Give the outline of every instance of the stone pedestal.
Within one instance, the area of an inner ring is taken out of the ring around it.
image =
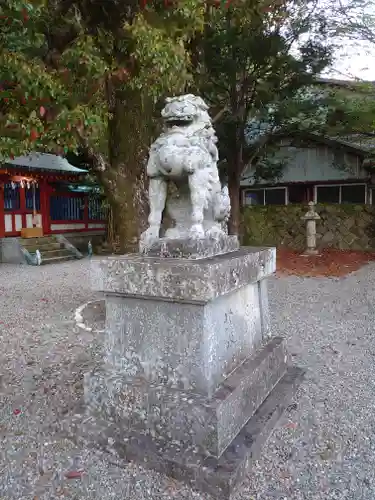
[[[190,482],[193,486],[222,498],[229,498],[234,487],[242,479],[261,444],[265,441],[292,394],[301,376],[299,369],[291,369],[282,338],[270,338],[266,278],[275,271],[276,249],[242,248],[228,237],[227,252],[209,257],[209,244],[189,242],[165,242],[161,247],[151,249],[147,256],[129,255],[92,261],[94,289],[104,291],[106,296],[105,360],[101,368],[85,377],[85,398],[90,414],[96,419],[103,446],[108,442],[124,458],[134,460],[176,478]]]

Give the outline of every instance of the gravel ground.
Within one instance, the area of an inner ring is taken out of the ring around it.
[[[56,433],[54,424],[73,412],[82,396],[82,375],[100,360],[100,339],[102,335],[76,328],[73,311],[82,303],[101,298],[89,290],[89,261],[83,260],[38,268],[0,265],[0,500],[49,500],[61,498],[83,500],[127,499],[131,500],[208,499],[175,482],[133,466],[120,469],[112,458],[96,451],[76,446]],[[303,500],[328,499],[375,500],[375,337],[374,332],[375,264],[371,264],[343,279],[281,277],[270,280],[270,302],[272,307],[274,332],[286,336],[296,363],[307,369],[307,375],[292,406],[269,441],[248,480],[234,500],[274,499]]]

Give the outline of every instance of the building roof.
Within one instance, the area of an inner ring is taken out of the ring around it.
[[[324,136],[313,132],[311,133],[304,132],[300,134],[300,137],[312,140],[318,143],[326,144],[334,148],[343,148],[362,157],[372,156],[375,151],[375,135],[370,134],[362,134],[358,133],[354,134],[349,134],[337,136]]]
[[[7,165],[17,167],[25,167],[31,170],[38,170],[53,171],[74,173],[78,174],[82,173],[86,173],[88,171],[76,167],[72,165],[64,158],[56,155],[43,153],[30,153],[32,154],[17,157],[12,160],[7,160],[6,163]]]
[[[358,91],[364,84],[366,87],[375,86],[375,82],[373,81],[358,79],[336,79],[330,78],[318,77],[314,79],[315,85],[319,85],[331,87],[341,88],[345,88],[350,90],[354,90]]]
[[[375,135],[373,136],[369,134],[357,134],[350,134],[343,136],[332,138],[333,139],[340,143],[356,148],[361,151],[368,153],[375,151]]]

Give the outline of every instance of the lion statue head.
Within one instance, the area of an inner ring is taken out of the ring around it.
[[[194,124],[199,124],[202,126],[211,126],[211,119],[208,113],[208,105],[199,97],[192,94],[185,95],[172,97],[166,99],[166,104],[161,113],[164,123],[167,128],[178,127],[188,127]]]

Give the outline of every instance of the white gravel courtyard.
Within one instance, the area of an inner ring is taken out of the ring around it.
[[[207,496],[196,494],[186,487],[134,466],[118,467],[113,458],[95,451],[76,446],[56,432],[56,423],[73,413],[82,395],[82,375],[100,360],[100,343],[102,335],[76,328],[74,310],[83,303],[101,297],[90,290],[89,261],[83,260],[41,267],[0,265],[0,500],[54,500],[59,498],[79,500],[144,500],[209,500]],[[270,303],[272,310],[274,334],[286,336],[295,363],[307,369],[307,374],[295,400],[284,416],[244,486],[233,500],[320,500],[324,499],[357,500],[375,500],[375,264],[370,264],[345,278],[336,279],[287,277],[270,279]]]

